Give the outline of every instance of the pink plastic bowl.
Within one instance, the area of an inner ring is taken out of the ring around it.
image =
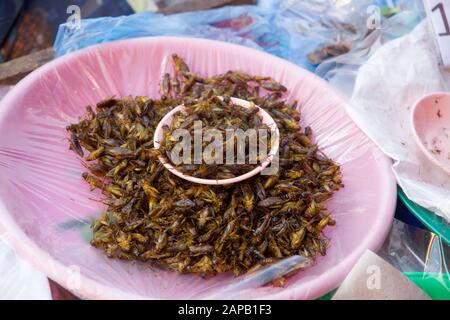
[[[414,106],[411,119],[414,137],[418,146],[428,159],[438,167],[442,168],[448,174],[450,174],[450,93],[439,92],[427,95],[421,98]]]
[[[208,40],[167,37],[157,37],[113,42],[84,49],[55,60],[33,72],[12,89],[0,103],[0,223],[8,233],[8,239],[17,251],[48,276],[80,297],[113,299],[148,298],[176,299],[181,298],[207,298],[220,288],[235,280],[232,275],[222,275],[209,279],[152,269],[140,264],[108,259],[103,253],[89,245],[89,220],[105,209],[99,201],[100,193],[91,193],[80,175],[85,169],[75,154],[68,149],[66,125],[77,121],[85,112],[86,105],[92,105],[108,96],[144,95],[159,96],[158,86],[161,75],[170,71],[168,62],[173,52],[185,58],[191,68],[203,76],[224,73],[231,69],[271,77],[281,82],[289,89],[288,99],[298,99],[302,117],[301,125],[310,126],[321,149],[330,157],[342,164],[344,188],[329,201],[328,207],[337,222],[336,226],[325,229],[332,243],[326,256],[320,258],[314,266],[291,277],[284,288],[266,287],[244,290],[222,298],[308,299],[316,298],[337,287],[366,249],[377,250],[384,240],[390,228],[396,203],[396,184],[391,169],[391,162],[357,127],[346,114],[343,99],[323,80],[291,63],[259,51],[235,45]]]
[[[173,173],[175,175],[188,181],[200,184],[211,185],[223,185],[237,183],[250,178],[258,174],[271,163],[274,158],[278,153],[279,145],[279,139],[277,138],[265,160],[258,166],[252,170],[244,174],[234,178],[224,179],[207,179],[199,178],[187,175],[179,171],[169,162],[163,156],[159,156],[159,159],[166,169]],[[184,106],[180,105],[169,112],[162,118],[155,130],[154,137],[154,145],[155,149],[159,149],[160,143],[164,138],[164,134],[163,127],[166,125],[170,126],[171,125],[174,115],[184,110]],[[258,115],[261,117],[263,123],[269,127],[272,133],[272,136],[279,137],[279,131],[276,123],[272,117],[264,110],[258,106],[254,106],[259,109]],[[231,101],[236,105],[240,105],[244,108],[248,108],[251,106],[250,102],[240,99],[231,97]]]

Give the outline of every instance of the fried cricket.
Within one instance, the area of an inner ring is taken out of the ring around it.
[[[312,130],[299,125],[300,116],[296,102],[289,102],[284,99],[286,88],[269,77],[254,76],[236,71],[204,78],[194,73],[180,57],[173,55],[174,75],[165,74],[161,82],[161,97],[157,99],[142,97],[108,98],[98,103],[95,111],[88,106],[86,116],[77,123],[67,126],[70,136],[70,148],[84,160],[87,170],[82,176],[92,189],[102,189],[104,196],[105,212],[92,223],[93,236],[92,245],[103,250],[108,257],[148,262],[160,267],[185,273],[196,273],[207,276],[230,271],[238,275],[293,255],[299,255],[314,259],[318,254],[325,255],[329,240],[323,235],[324,228],[336,224],[326,206],[326,202],[342,186],[340,167],[318,150],[312,139]],[[158,123],[165,114],[180,104],[191,105],[200,99],[207,99],[212,96],[235,97],[250,101],[269,112],[276,122],[280,132],[279,172],[275,175],[265,176],[259,175],[240,183],[226,186],[209,186],[190,183],[171,174],[158,160],[153,147],[153,134]]]

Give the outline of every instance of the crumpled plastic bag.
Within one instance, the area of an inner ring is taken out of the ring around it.
[[[450,245],[446,244],[440,237],[429,231],[409,225],[395,219],[390,233],[382,247],[376,253],[395,267],[402,272],[419,272],[437,275],[438,279],[440,274],[445,274],[450,275]],[[442,282],[443,286],[448,288],[450,293],[450,286],[446,283]]]
[[[422,0],[406,0],[399,1],[398,5],[401,10],[397,14],[381,21],[380,28],[373,30],[365,37],[353,45],[351,52],[327,60],[323,62],[316,68],[315,73],[326,80],[349,98],[353,92],[355,79],[359,69],[376,51],[387,43],[409,33],[422,21],[425,16]]]
[[[446,91],[450,89],[449,73],[438,66],[438,57],[431,28],[425,20],[418,27],[417,24],[426,17],[421,0],[412,0],[402,5],[402,11],[384,22],[380,30],[375,30],[354,48],[351,52],[320,64],[316,70],[317,74],[328,81],[346,95],[350,101],[347,108],[348,113],[363,131],[389,156],[395,160],[393,168],[398,182],[409,199],[450,221],[449,177],[433,166],[422,154],[413,140],[410,121],[410,109],[420,97],[433,91]]]
[[[430,210],[450,221],[450,177],[442,172],[440,168],[436,167],[423,155],[412,136],[412,126],[410,120],[411,110],[415,102],[425,94],[435,91],[448,91],[450,82],[450,73],[444,70],[438,66],[438,55],[433,40],[433,36],[428,21],[424,21],[413,31],[405,37],[389,42],[378,50],[359,70],[356,80],[354,90],[347,108],[348,113],[363,131],[389,156],[394,160],[393,169],[399,183],[409,199]]]
[[[402,272],[424,289],[432,289],[427,293],[434,299],[450,299],[450,246],[442,239],[429,231],[409,225],[395,219],[390,234],[387,238],[381,249],[376,253],[398,270]]]
[[[166,15],[159,13],[144,12],[126,16],[114,17],[107,17],[92,19],[82,19],[79,29],[73,29],[70,24],[61,24],[54,45],[55,56],[60,56],[91,45],[117,40],[148,36],[183,36],[204,38],[223,41],[242,45],[266,51],[282,57],[289,52],[287,39],[282,31],[277,29],[271,22],[273,14],[278,6],[278,1],[261,0],[258,6],[252,5],[230,6],[215,9]]]
[[[287,58],[295,63],[313,68],[325,58],[330,58],[336,54],[345,53],[340,47],[350,50],[358,46],[363,39],[379,24],[386,20],[383,14],[396,13],[407,8],[401,6],[405,1],[393,1],[388,5],[385,1],[375,0],[341,1],[319,0],[281,0],[274,21],[277,27],[287,33],[289,40],[289,54]],[[333,46],[329,51],[335,52],[328,55],[324,53],[326,57],[320,57],[319,52],[324,52],[322,48],[329,45]],[[375,17],[377,13],[376,19],[370,19]]]
[[[61,24],[54,45],[55,55],[60,56],[91,45],[115,40],[147,36],[161,36],[165,35],[198,37],[224,41],[259,49],[283,58],[313,71],[317,67],[308,60],[308,56],[322,45],[344,42],[352,50],[368,34],[367,21],[368,17],[367,8],[371,5],[379,6],[381,13],[383,8],[392,8],[393,13],[412,9],[411,1],[405,0],[394,0],[390,1],[380,0],[337,1],[325,0],[260,0],[257,5],[229,6],[216,9],[167,15],[146,12],[127,16],[90,19],[83,19],[79,29],[73,29],[70,24]],[[385,20],[385,16],[380,16],[380,23]]]

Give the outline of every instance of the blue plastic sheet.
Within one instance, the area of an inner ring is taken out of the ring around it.
[[[317,67],[309,63],[307,56],[321,45],[345,41],[351,48],[365,37],[368,31],[367,26],[368,13],[367,8],[372,5],[378,6],[383,14],[396,13],[417,5],[418,0],[364,0],[342,1],[320,0],[260,0],[257,5],[229,6],[217,9],[168,15],[153,13],[142,13],[118,17],[110,17],[82,20],[80,28],[73,30],[66,23],[60,26],[54,46],[56,55],[60,56],[91,45],[121,39],[148,36],[159,36],[164,35],[198,37],[225,41],[260,49],[295,63],[312,71]],[[350,32],[340,25],[350,23],[354,26],[354,32]]]
[[[278,5],[277,1],[265,1],[259,5],[231,6],[217,9],[168,15],[153,13],[141,13],[114,18],[110,17],[83,20],[79,29],[73,30],[66,23],[60,26],[54,46],[56,55],[59,56],[90,45],[116,40],[130,38],[146,36],[158,36],[165,35],[198,37],[226,41],[264,50],[279,56],[288,49],[288,39],[283,36],[283,32],[273,27],[273,13]]]

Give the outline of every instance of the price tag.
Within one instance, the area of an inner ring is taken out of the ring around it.
[[[450,0],[424,0],[424,2],[428,17],[431,21],[433,26],[434,34],[440,53],[440,63],[446,67],[450,67],[450,21],[449,23],[450,15]]]

